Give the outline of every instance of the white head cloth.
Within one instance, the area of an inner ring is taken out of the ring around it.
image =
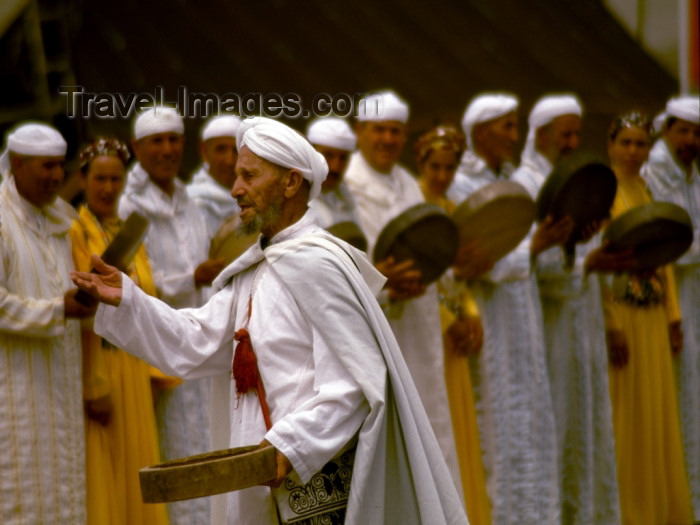
[[[0,172],[5,179],[8,175],[11,168],[9,158],[9,152],[29,156],[65,156],[67,149],[67,143],[61,134],[54,128],[46,124],[35,122],[30,122],[21,124],[8,133],[6,140],[6,147],[0,158]]]
[[[567,94],[544,96],[537,101],[530,113],[528,121],[529,127],[528,134],[524,150],[522,156],[522,160],[526,160],[532,159],[535,154],[536,148],[535,142],[536,138],[536,133],[538,129],[551,123],[555,118],[566,115],[576,115],[581,117],[583,113],[582,105],[575,95]]]
[[[254,154],[269,162],[285,168],[298,169],[311,184],[309,201],[313,200],[320,194],[321,186],[327,175],[328,166],[323,155],[316,151],[304,136],[286,125],[265,117],[252,117],[244,120],[239,127],[237,137],[237,143],[239,150],[244,146],[248,147]]]
[[[136,140],[155,134],[172,132],[173,133],[184,134],[184,123],[182,118],[176,109],[164,106],[157,106],[148,109],[141,113],[135,118],[133,126],[133,138]]]
[[[517,109],[519,102],[516,96],[504,93],[485,93],[475,97],[469,104],[462,119],[462,127],[467,138],[467,144],[469,149],[473,149],[472,130],[475,125],[501,117]]]
[[[356,137],[349,125],[344,119],[333,117],[323,117],[315,120],[307,127],[307,137],[310,143],[314,145],[319,145],[346,151],[354,151],[356,146]]]
[[[689,95],[681,96],[670,99],[667,103],[665,111],[667,117],[674,117],[693,123],[697,125],[700,124],[700,97]]]
[[[361,122],[370,121],[397,121],[405,124],[408,120],[409,116],[409,107],[407,103],[399,97],[392,91],[388,90],[368,95],[360,100],[357,115],[357,120]]]
[[[663,129],[665,123],[668,118],[668,116],[665,111],[663,111],[656,115],[653,120],[652,126],[654,133],[661,133]]]
[[[204,141],[214,138],[229,137],[236,139],[238,129],[242,121],[239,117],[232,115],[223,115],[221,116],[215,116],[208,120],[201,130],[201,140]]]

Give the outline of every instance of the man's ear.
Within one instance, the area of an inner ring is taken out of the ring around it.
[[[297,193],[303,185],[305,179],[300,171],[296,169],[290,169],[287,173],[287,175],[284,194],[286,198],[290,198],[297,194]]]

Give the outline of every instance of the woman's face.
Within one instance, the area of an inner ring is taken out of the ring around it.
[[[421,176],[427,181],[427,187],[431,194],[438,196],[444,196],[453,180],[458,166],[458,159],[456,154],[453,150],[441,149],[431,151],[421,167]]]
[[[608,152],[613,169],[617,169],[627,173],[638,173],[648,156],[650,148],[650,140],[649,133],[644,129],[636,127],[622,127],[613,140],[608,141]]]
[[[83,186],[87,204],[91,211],[101,220],[105,218],[117,216],[117,207],[119,198],[124,188],[126,176],[126,169],[124,163],[117,156],[105,155],[96,157],[90,162],[87,174],[83,176]]]

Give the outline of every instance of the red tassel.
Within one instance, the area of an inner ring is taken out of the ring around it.
[[[248,331],[244,328],[236,332],[234,338],[238,343],[235,349],[232,369],[233,377],[236,382],[236,392],[238,397],[246,393],[251,389],[258,390],[258,379],[257,360],[252,348]]]

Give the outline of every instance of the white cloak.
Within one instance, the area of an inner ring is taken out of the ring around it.
[[[231,188],[225,188],[214,179],[209,173],[204,165],[199,170],[194,173],[192,180],[186,187],[187,194],[190,198],[198,207],[206,223],[208,235],[208,239],[212,239],[215,235],[224,221],[235,214],[239,213],[240,209],[231,194]]]
[[[492,270],[472,283],[471,289],[480,311],[484,333],[484,343],[479,355],[470,360],[488,493],[491,501],[491,513],[493,524],[530,523],[557,524],[560,519],[560,496],[557,463],[557,443],[550,387],[546,364],[541,306],[535,275],[530,272],[529,253],[530,239],[528,235],[515,250],[497,262]],[[464,198],[485,185],[499,179],[479,157],[468,151],[463,156],[457,172],[462,174]]]
[[[461,485],[457,456],[445,381],[443,345],[437,289],[437,284],[431,284],[424,295],[410,300],[389,304],[387,300],[383,306],[391,327],[416,385],[456,484]],[[344,179],[355,199],[360,226],[367,239],[368,247],[367,253],[371,255],[380,232],[388,222],[413,205],[424,202],[424,197],[414,177],[399,165],[395,165],[388,176],[377,172],[365,161],[360,151],[356,151],[351,157]]]
[[[671,202],[680,206],[689,213],[693,226],[693,242],[689,250],[673,265],[682,319],[682,327],[684,334],[683,349],[675,367],[679,407],[687,471],[690,485],[695,520],[700,521],[700,173],[697,162],[693,164],[690,177],[685,172],[672,155],[663,139],[659,139],[651,150],[648,162],[643,166],[642,173],[655,200]]]
[[[118,308],[100,305],[94,330],[170,373],[185,377],[200,377],[230,370],[234,347],[233,332],[246,325],[248,298],[253,289],[253,308],[248,327],[267,394],[274,427],[266,432],[256,394],[247,394],[236,400],[234,381],[230,382],[229,404],[221,419],[230,420],[230,445],[255,444],[266,438],[288,456],[296,472],[304,482],[357,434],[358,444],[346,524],[416,524],[467,523],[461,502],[395,340],[373,295],[384,282],[361,253],[320,229],[307,214],[302,220],[277,235],[264,253],[258,242],[220,274],[216,284],[223,287],[204,308],[175,311],[142,293],[125,278],[124,295]],[[229,494],[228,523],[259,525],[276,522],[267,487],[256,487]],[[127,333],[118,326],[128,321],[134,328]]]
[[[599,281],[594,274],[583,279],[583,264],[588,253],[600,244],[600,234],[584,244],[577,244],[575,262],[571,271],[564,270],[564,258],[561,246],[552,247],[539,255],[536,268],[543,315],[545,346],[557,430],[558,460],[563,523],[583,525],[594,523],[601,525],[617,525],[620,521],[620,516],[611,404],[609,395],[607,350]],[[524,160],[510,179],[523,185],[535,200],[551,169],[549,161],[540,154]]]
[[[209,240],[204,219],[193,201],[189,198],[181,181],[176,178],[174,195],[170,197],[151,181],[140,164],[136,163],[129,172],[126,187],[119,204],[119,215],[124,220],[133,210],[143,214],[150,222],[145,241],[147,251],[159,297],[175,308],[201,306],[212,292],[210,287],[195,287],[193,275],[196,267],[208,258]],[[209,448],[209,410],[211,382],[208,378],[195,381],[187,381],[176,387],[160,393],[156,406],[161,455],[167,460],[204,452]],[[204,499],[171,503],[168,507],[171,525],[189,525],[193,523],[205,523],[209,521],[209,503]]]
[[[64,294],[73,287],[69,273],[73,268],[69,232],[72,220],[78,216],[69,205],[60,199],[40,210],[23,199],[17,191],[14,179],[11,175],[0,186],[0,522],[4,525],[23,525],[29,523],[85,523],[84,424],[82,385],[82,354],[78,320],[64,320]]]

